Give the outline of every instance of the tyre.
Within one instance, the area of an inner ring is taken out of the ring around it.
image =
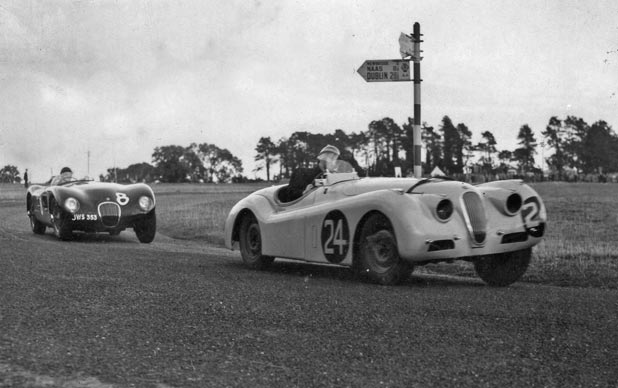
[[[139,241],[142,243],[150,243],[154,240],[156,233],[156,216],[154,209],[144,217],[139,220],[135,223],[133,228]],[[112,232],[109,233],[113,236]]]
[[[59,239],[64,241],[72,239],[72,231],[70,218],[71,218],[70,214],[60,207],[60,205],[53,198],[51,201],[50,207],[52,210],[52,223],[54,231],[55,236]]]
[[[362,226],[360,233],[357,262],[356,270],[366,273],[371,280],[382,285],[395,285],[406,279],[412,271],[413,266],[399,257],[396,239],[392,227],[388,219],[384,216],[380,214],[372,214],[365,222]]]
[[[33,232],[33,233],[38,234],[44,234],[46,230],[46,225],[45,225],[38,220],[36,218],[34,212],[34,206],[31,206],[31,208],[29,214],[30,225]]]
[[[275,258],[262,255],[262,245],[261,234],[259,224],[253,215],[246,215],[241,221],[239,235],[239,241],[241,256],[244,263],[247,267],[254,269],[263,269],[269,266]]]
[[[522,250],[499,254],[484,256],[481,257],[474,262],[475,269],[479,277],[490,286],[503,287],[510,285],[520,279],[526,271],[531,260],[532,248]]]

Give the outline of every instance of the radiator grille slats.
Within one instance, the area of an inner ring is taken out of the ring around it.
[[[117,225],[120,219],[121,210],[119,205],[115,203],[111,202],[106,202],[99,204],[98,209],[99,215],[102,222],[104,226],[109,227],[113,227]]]
[[[481,244],[485,241],[487,233],[487,220],[484,207],[480,196],[474,192],[467,192],[463,194],[463,198],[468,220],[468,228],[476,244]]]

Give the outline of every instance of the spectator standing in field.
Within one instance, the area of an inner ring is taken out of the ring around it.
[[[24,185],[26,189],[27,189],[29,185],[28,178],[28,169],[26,169],[24,175]]]

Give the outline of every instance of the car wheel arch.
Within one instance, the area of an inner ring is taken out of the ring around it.
[[[376,215],[380,215],[385,218],[388,222],[392,231],[395,235],[395,239],[397,237],[394,229],[393,224],[389,217],[383,212],[378,210],[371,210],[363,215],[357,224],[354,232],[353,243],[353,255],[352,259],[353,263],[353,267],[357,265],[356,261],[358,257],[358,250],[360,246],[360,236],[364,225],[371,216]]]
[[[249,216],[255,218],[257,218],[254,213],[250,209],[246,208],[240,211],[236,217],[234,221],[234,225],[232,231],[232,241],[239,241],[240,239],[240,226],[244,218]]]

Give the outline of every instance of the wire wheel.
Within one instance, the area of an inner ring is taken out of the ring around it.
[[[150,243],[154,240],[156,233],[156,214],[154,209],[142,218],[136,221],[133,228],[139,241],[142,243]],[[110,235],[117,235],[121,232],[118,230],[110,231]]]
[[[70,214],[63,210],[57,202],[53,198],[49,207],[52,209],[52,223],[54,231],[55,236],[61,240],[68,240],[72,239],[72,230],[70,218]]]
[[[31,229],[35,234],[44,234],[46,230],[46,225],[41,222],[36,218],[34,210],[34,203],[32,203],[30,207],[29,218]]]
[[[243,262],[250,268],[258,269],[262,269],[268,266],[273,261],[272,257],[262,255],[262,244],[261,233],[258,222],[253,215],[247,215],[242,219],[240,227],[239,240],[241,254]]]
[[[404,280],[410,275],[412,268],[410,264],[400,258],[398,251],[397,242],[390,223],[388,219],[381,214],[373,214],[363,223],[360,235],[357,261],[359,261],[357,267],[361,272],[365,272],[371,280],[384,285],[392,285],[397,284]]]

